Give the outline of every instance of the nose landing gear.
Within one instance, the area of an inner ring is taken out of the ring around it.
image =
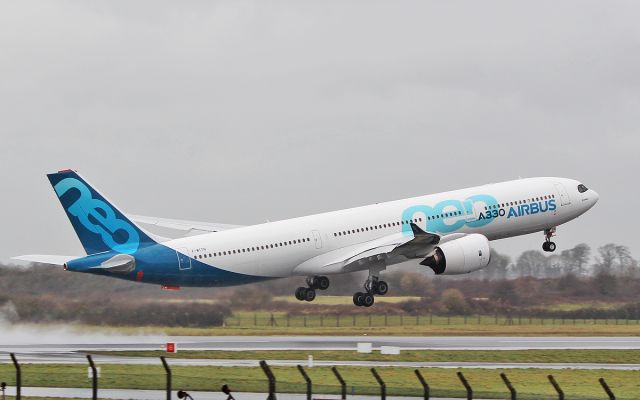
[[[316,299],[316,290],[325,290],[329,288],[330,284],[329,278],[325,276],[314,276],[312,277],[307,277],[306,282],[308,286],[306,287],[298,287],[295,292],[295,296],[297,300],[310,302]]]
[[[543,250],[546,252],[554,252],[556,249],[556,244],[550,240],[554,236],[555,236],[556,229],[555,227],[553,228],[545,229],[544,232],[545,237],[545,241],[542,246]]]

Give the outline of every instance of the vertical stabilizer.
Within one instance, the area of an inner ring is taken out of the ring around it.
[[[156,243],[152,238],[130,220],[110,202],[74,171],[66,170],[47,175],[73,227],[87,254],[92,254],[109,251],[128,254],[135,253],[139,248]]]

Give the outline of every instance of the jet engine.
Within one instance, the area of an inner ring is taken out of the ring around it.
[[[430,267],[437,274],[452,275],[469,273],[486,267],[489,263],[491,254],[488,239],[484,236],[480,234],[470,234],[461,238],[446,242],[435,248],[433,252],[423,260],[420,264]]]

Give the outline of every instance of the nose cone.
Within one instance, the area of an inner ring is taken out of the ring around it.
[[[587,200],[583,202],[586,203],[587,209],[589,209],[593,207],[598,202],[599,198],[599,194],[595,191],[589,188],[589,192],[585,193],[587,195],[585,200]]]

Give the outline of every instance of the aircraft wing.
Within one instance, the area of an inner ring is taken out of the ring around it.
[[[45,264],[61,266],[65,264],[68,261],[82,257],[83,256],[74,256],[52,255],[25,255],[21,256],[12,257],[12,259],[16,260]]]
[[[129,215],[127,216],[133,221],[138,223],[189,232],[190,231],[203,233],[216,232],[242,227],[242,225],[237,225],[214,223],[196,221],[172,219],[154,217],[135,215]]]
[[[464,234],[453,234],[442,237],[436,234],[423,231],[416,225],[411,223],[412,235],[404,233],[397,233],[378,239],[325,253],[306,261],[296,267],[294,272],[301,274],[323,274],[349,272],[366,269],[371,265],[386,259],[393,259],[394,263],[427,256],[434,249],[437,244],[464,236]]]

